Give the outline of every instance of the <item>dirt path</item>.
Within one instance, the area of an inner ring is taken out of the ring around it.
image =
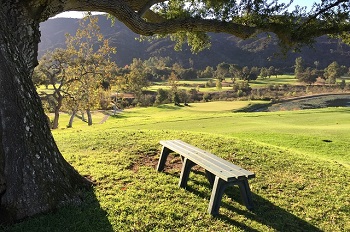
[[[110,116],[109,114],[106,114],[100,122],[99,124],[102,124],[106,122]]]

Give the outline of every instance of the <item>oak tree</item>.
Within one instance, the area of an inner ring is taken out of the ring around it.
[[[46,100],[51,108],[53,108],[54,114],[52,125],[52,129],[58,129],[60,111],[63,104],[63,100],[67,92],[67,88],[70,83],[74,81],[74,77],[68,76],[66,70],[68,69],[70,61],[70,53],[64,49],[58,48],[53,51],[49,51],[44,54],[34,72],[38,75],[42,76],[43,82],[51,85],[53,89],[53,93],[42,92]]]
[[[208,46],[209,37],[205,32],[228,33],[243,39],[251,37],[263,32],[274,33],[279,39],[281,46],[285,48],[292,48],[299,44],[312,43],[316,37],[326,34],[337,34],[350,31],[349,14],[350,2],[346,0],[324,0],[317,4],[315,3],[310,11],[300,8],[290,12],[288,4],[280,3],[276,0],[204,0],[169,0],[52,0],[48,1],[38,0],[0,0],[0,156],[0,205],[1,211],[0,220],[8,219],[19,220],[40,213],[49,211],[69,203],[77,203],[81,201],[78,190],[85,181],[64,159],[56,146],[45,116],[40,99],[31,78],[34,68],[37,64],[37,54],[40,38],[39,23],[59,13],[70,10],[85,11],[100,11],[109,13],[136,33],[147,36],[171,34],[179,43],[186,42],[196,51]]]
[[[68,35],[66,43],[67,47],[66,51],[70,56],[70,64],[68,67],[68,74],[70,78],[76,80],[75,83],[70,83],[75,85],[74,90],[79,89],[79,91],[74,91],[74,96],[72,92],[67,92],[71,99],[75,99],[80,101],[79,106],[86,111],[88,118],[88,125],[92,125],[92,118],[91,111],[98,107],[100,101],[100,97],[104,91],[102,83],[105,79],[110,79],[109,76],[113,73],[112,71],[116,69],[116,64],[110,60],[110,56],[117,51],[109,45],[109,40],[104,38],[98,25],[98,17],[90,16],[89,15],[80,20],[80,26],[75,35],[76,36]],[[78,103],[71,102],[76,106]]]
[[[335,84],[338,77],[339,79],[341,75],[341,70],[339,64],[335,61],[330,64],[326,69],[325,67],[325,71],[324,75],[326,79],[329,84]]]

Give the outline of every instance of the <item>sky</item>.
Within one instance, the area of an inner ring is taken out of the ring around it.
[[[57,17],[64,18],[80,18],[84,17],[84,12],[72,11],[68,11],[70,12],[64,12],[55,16],[54,18],[59,18]],[[292,5],[291,8],[292,10],[297,5],[302,6],[306,6],[308,10],[310,10],[313,2],[319,2],[322,0],[294,0]],[[289,0],[282,0],[279,2],[289,2]],[[97,11],[95,14],[99,14]]]

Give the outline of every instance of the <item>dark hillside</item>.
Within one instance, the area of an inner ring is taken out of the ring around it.
[[[147,59],[152,56],[170,56],[174,62],[179,62],[185,67],[189,67],[189,59],[191,59],[195,68],[204,68],[207,66],[215,66],[219,63],[224,62],[235,64],[242,66],[253,66],[266,67],[273,66],[285,69],[287,71],[292,71],[296,57],[302,56],[308,66],[314,67],[314,61],[320,61],[319,68],[323,68],[335,60],[341,65],[350,66],[350,47],[335,40],[324,36],[318,39],[313,48],[304,47],[300,53],[294,53],[290,52],[286,57],[275,54],[279,53],[279,48],[275,39],[264,35],[260,35],[256,38],[246,40],[242,40],[230,35],[224,34],[210,34],[212,39],[212,46],[210,50],[206,50],[196,55],[191,53],[189,48],[184,46],[183,51],[179,52],[174,51],[172,42],[168,39],[163,39],[151,42],[147,41],[141,42],[137,41],[138,35],[129,30],[126,26],[118,22],[112,27],[111,22],[104,16],[100,16],[99,23],[103,34],[111,40],[111,44],[117,48],[117,53],[114,58],[119,66],[130,64],[133,58]],[[41,24],[42,37],[42,41],[39,46],[39,56],[41,56],[46,50],[64,46],[66,32],[74,35],[78,25],[78,19],[57,18],[51,19]]]

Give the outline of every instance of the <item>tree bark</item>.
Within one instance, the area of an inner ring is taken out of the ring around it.
[[[60,108],[61,110],[63,100],[63,96],[59,93],[55,93],[59,96],[57,97],[55,97],[57,102],[57,105],[53,108],[55,108],[54,111],[54,119],[52,125],[52,129],[57,129],[59,124]]]
[[[86,110],[88,119],[88,125],[91,126],[93,124],[92,119],[92,117],[90,109],[88,109]]]
[[[72,113],[71,118],[70,116],[69,124],[66,126],[69,128],[71,128],[73,123],[74,117],[75,119],[76,113],[78,111],[74,110]]]
[[[54,113],[54,117],[52,125],[52,129],[57,129],[59,124],[59,119],[60,111],[58,110],[61,110],[57,107],[55,107]]]
[[[39,98],[31,79],[31,75],[36,64],[37,48],[40,37],[39,26],[39,21],[32,19],[30,14],[20,1],[13,0],[1,4],[0,11],[0,88],[0,204],[0,222],[12,222],[41,213],[52,210],[64,204],[81,202],[77,190],[85,181],[64,159],[60,153],[55,143]]]

